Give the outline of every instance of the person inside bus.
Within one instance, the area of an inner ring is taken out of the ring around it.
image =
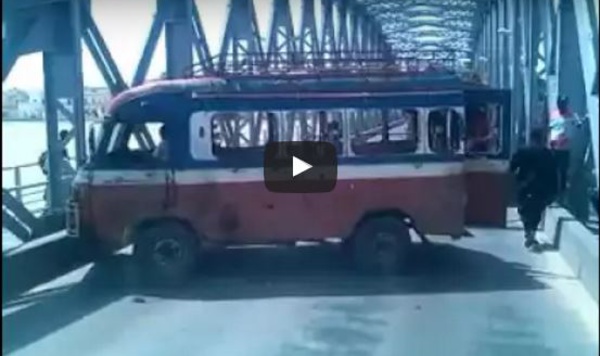
[[[162,125],[159,130],[160,141],[153,153],[154,157],[166,162],[169,158],[169,150],[168,146],[169,142],[168,137],[168,133],[166,127],[166,125]]]
[[[333,144],[336,149],[338,155],[341,155],[343,150],[342,135],[340,124],[338,120],[334,120],[329,122],[327,126],[327,133],[328,137],[327,141]]]
[[[510,171],[514,175],[516,183],[518,212],[523,223],[525,234],[525,247],[538,252],[540,245],[534,236],[541,221],[544,210],[550,205],[557,195],[557,167],[553,153],[545,146],[545,131],[539,127],[531,131],[530,140],[530,146],[519,149],[512,157],[510,163]]]
[[[267,118],[268,136],[270,141],[274,142],[279,141],[278,128],[278,119],[275,113],[271,112],[268,112],[266,116]]]
[[[328,142],[332,144],[336,149],[338,155],[341,155],[343,150],[342,135],[340,124],[339,120],[333,120],[329,121],[327,115],[326,111],[320,111],[318,114],[319,125],[320,129],[320,140]]]
[[[447,150],[446,117],[445,112],[440,110],[434,110],[429,115],[429,133],[431,138],[430,142],[431,148],[434,152],[443,152]]]
[[[492,128],[486,110],[485,106],[480,106],[467,115],[467,124],[468,136],[466,148],[468,152],[475,153],[488,153],[496,136],[495,129]]]
[[[317,116],[318,120],[319,134],[319,141],[327,141],[327,124],[328,120],[327,113],[324,111],[319,111]]]

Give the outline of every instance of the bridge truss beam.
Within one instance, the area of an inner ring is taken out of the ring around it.
[[[491,85],[512,90],[512,107],[514,147],[527,143],[530,130],[534,127],[547,125],[550,112],[556,109],[556,100],[559,95],[569,96],[572,109],[582,118],[586,118],[585,123],[577,133],[578,138],[573,141],[571,174],[572,178],[568,201],[571,211],[584,220],[589,212],[587,190],[598,181],[598,96],[597,92],[598,60],[598,26],[593,1],[561,0],[490,0],[485,6],[481,17],[476,50],[473,61],[481,77]]]
[[[85,43],[112,94],[117,94],[131,85],[139,85],[145,81],[160,36],[164,28],[166,49],[166,78],[177,78],[199,73],[203,75],[223,72],[229,75],[246,70],[273,70],[275,62],[289,62],[293,68],[303,69],[337,65],[339,60],[358,65],[367,59],[385,59],[392,56],[392,49],[406,49],[410,50],[431,49],[431,45],[402,47],[407,38],[398,32],[418,28],[410,38],[413,42],[419,32],[429,36],[445,37],[445,45],[437,44],[434,48],[469,51],[469,20],[477,10],[473,5],[473,0],[444,0],[441,5],[432,0],[407,1],[379,0],[302,0],[301,24],[298,32],[294,30],[289,0],[273,0],[273,19],[268,37],[260,37],[253,0],[231,0],[221,48],[216,57],[211,55],[196,4],[191,0],[156,0],[156,12],[140,59],[130,84],[122,76],[92,16],[89,0],[15,0],[3,2],[7,30],[3,45],[3,81],[6,77],[19,55],[41,51],[44,56],[46,111],[51,169],[51,200],[57,208],[60,204],[57,185],[61,147],[57,140],[57,118],[62,115],[75,122],[71,136],[75,138],[78,163],[86,160],[81,55],[81,39]],[[134,131],[140,147],[153,148],[154,144],[146,128],[141,126]],[[438,25],[422,17],[437,13],[445,26]],[[321,25],[317,26],[315,12],[316,2],[322,5]],[[398,12],[398,16],[388,18],[382,10],[387,8]],[[194,54],[198,63],[194,64]]]

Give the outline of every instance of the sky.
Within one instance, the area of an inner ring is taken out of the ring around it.
[[[121,73],[127,82],[131,82],[150,28],[155,9],[156,0],[92,0],[92,14],[115,61]],[[204,30],[213,56],[218,52],[225,27],[228,4],[228,0],[196,0]],[[41,90],[43,86],[42,56],[38,53],[20,57],[6,80],[3,84],[3,88],[9,88],[16,87],[29,90]],[[84,86],[106,86],[87,48],[83,44],[84,52],[82,56],[84,76]],[[255,7],[261,33],[261,37],[266,38],[272,13],[272,0],[254,0]],[[157,47],[150,70],[148,74],[148,79],[155,78],[165,71],[165,58],[164,41],[162,37]],[[299,28],[301,0],[289,0],[295,27]],[[316,0],[315,5],[316,10],[317,24],[320,23],[320,0]]]

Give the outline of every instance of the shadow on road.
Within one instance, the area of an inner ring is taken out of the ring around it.
[[[415,245],[410,271],[402,276],[380,277],[360,275],[351,269],[334,246],[322,246],[294,248],[242,249],[221,251],[208,256],[202,273],[188,287],[166,292],[147,291],[143,294],[172,298],[213,300],[316,296],[357,296],[418,293],[426,294],[456,292],[468,293],[507,290],[528,290],[545,288],[544,284],[537,281],[528,272],[529,266],[506,262],[490,254],[445,244],[436,244],[429,246]]]
[[[527,290],[547,288],[544,284],[534,279],[535,272],[529,270],[528,266],[504,261],[490,254],[445,244],[436,244],[429,246],[416,245],[413,255],[414,262],[409,274],[403,276],[380,278],[359,275],[350,269],[336,246],[316,246],[293,248],[230,249],[213,252],[206,256],[204,268],[188,286],[176,290],[164,291],[145,291],[135,290],[123,282],[130,262],[129,256],[115,256],[92,267],[83,281],[66,290],[38,296],[36,303],[3,317],[3,353],[7,354],[23,347],[96,311],[117,300],[129,295],[142,296],[131,301],[139,301],[147,297],[201,300],[231,300],[284,297],[398,295],[410,293],[421,293],[426,294],[455,292],[470,293],[509,290]]]
[[[51,288],[11,299],[3,299],[3,313],[6,308],[22,306],[22,308],[3,316],[2,343],[3,354],[9,354],[30,344],[93,313],[124,296],[122,288],[115,284],[115,272],[119,271],[124,260],[115,256],[110,263],[94,265],[81,281],[71,286]]]

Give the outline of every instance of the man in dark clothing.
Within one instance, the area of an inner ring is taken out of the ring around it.
[[[510,166],[511,173],[515,175],[517,186],[517,193],[518,211],[524,226],[525,234],[525,247],[536,250],[540,247],[535,237],[536,231],[541,221],[543,212],[552,202],[556,197],[558,185],[557,183],[558,173],[556,162],[551,150],[545,147],[545,132],[541,129],[534,129],[530,137],[530,146],[518,150],[511,159]]]

